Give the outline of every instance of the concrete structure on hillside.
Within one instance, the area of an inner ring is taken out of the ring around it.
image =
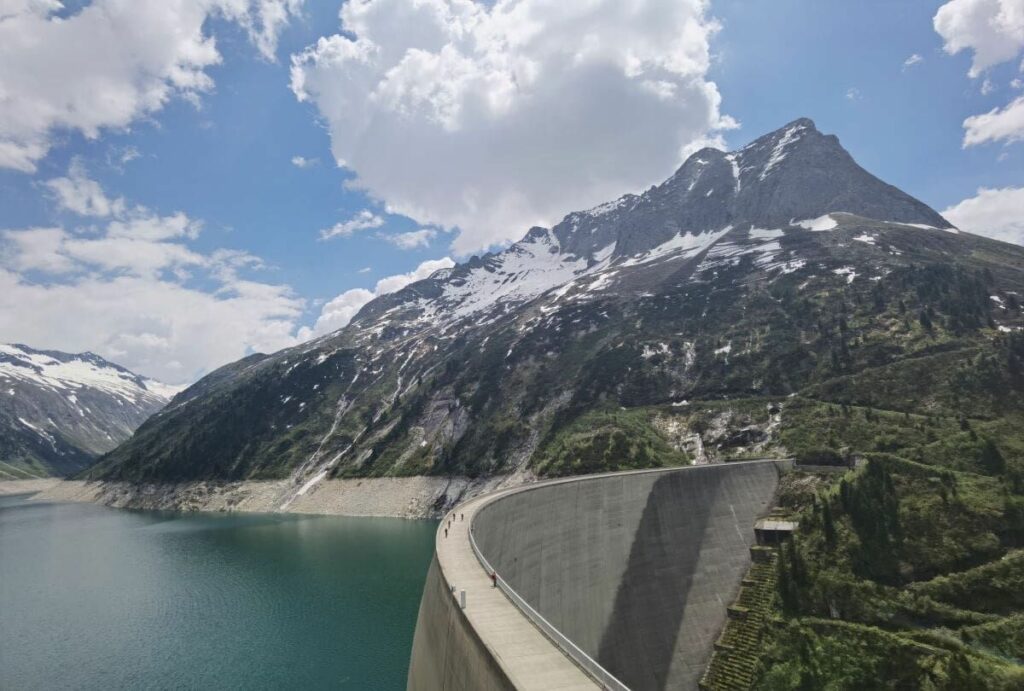
[[[749,563],[755,521],[767,512],[778,485],[780,465],[770,461],[600,475],[541,483],[480,497],[455,510],[456,520],[441,527],[416,630],[408,686],[412,690],[513,688],[534,689],[625,687],[636,690],[696,687]],[[499,588],[492,587],[485,563],[499,573]],[[594,670],[610,675],[599,685]],[[459,606],[462,589],[467,591],[465,610]]]

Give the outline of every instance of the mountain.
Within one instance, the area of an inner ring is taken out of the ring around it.
[[[831,135],[821,134],[810,120],[799,119],[731,153],[706,148],[694,154],[664,184],[567,217],[552,228],[533,228],[506,250],[477,257],[368,303],[345,329],[270,356],[253,356],[209,375],[179,397],[89,471],[91,478],[138,481],[225,480],[291,477],[291,498],[327,477],[417,475],[560,474],[776,454],[838,455],[847,451],[843,441],[813,433],[814,406],[823,401],[878,406],[914,413],[997,417],[1021,409],[1021,388],[1014,370],[1024,287],[1024,248],[960,232],[929,207],[862,169]]]
[[[165,405],[175,393],[175,388],[139,376],[92,353],[71,354],[55,351],[36,350],[20,344],[0,345],[0,444],[0,479],[15,479],[44,475],[69,475],[79,471],[129,437],[144,420]]]

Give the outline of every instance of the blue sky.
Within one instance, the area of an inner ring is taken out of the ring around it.
[[[556,222],[560,214],[657,183],[680,163],[685,148],[709,141],[735,148],[802,115],[832,134],[869,170],[942,211],[962,203],[954,220],[970,230],[1020,242],[1024,234],[1024,125],[1011,110],[1021,91],[1024,27],[998,13],[1018,0],[953,0],[945,36],[932,21],[944,3],[905,0],[752,2],[741,0],[638,2],[647,14],[630,25],[611,9],[573,16],[570,2],[513,1],[543,25],[539,38],[518,54],[467,52],[460,61],[404,60],[405,80],[385,79],[387,54],[438,41],[410,0],[360,1],[347,19],[349,31],[339,35],[339,1],[278,0],[277,20],[240,0],[214,11],[198,0],[179,0],[181,14],[146,16],[141,8],[107,40],[176,20],[194,41],[175,59],[188,67],[186,77],[159,65],[164,53],[122,75],[118,60],[156,42],[118,52],[94,69],[72,53],[62,57],[44,1],[16,0],[9,11],[0,2],[0,30],[36,31],[55,44],[53,66],[17,46],[0,49],[0,88],[41,110],[0,112],[0,286],[10,297],[0,309],[0,340],[66,350],[92,350],[151,376],[182,384],[249,352],[284,347],[341,325],[374,293],[400,286],[450,256],[456,260],[518,238],[532,222]],[[135,100],[120,111],[73,89],[92,78],[102,91],[122,77]],[[536,104],[526,108],[491,78],[510,64],[509,71],[532,80]],[[668,90],[657,97],[634,88],[637,78],[608,68],[636,54],[650,75],[643,88]],[[488,7],[467,10],[455,0],[431,0],[446,9],[439,25],[487,15]],[[593,39],[578,48],[584,68],[555,54],[583,26]],[[964,147],[965,119],[995,110],[1004,116],[975,128],[981,143]],[[382,64],[366,69],[352,47],[372,35]],[[368,226],[324,240],[322,232],[361,216]],[[82,10],[110,1],[64,3],[68,32]],[[106,213],[75,206],[87,192],[108,203]],[[985,56],[986,31],[995,31],[1003,52]],[[180,211],[188,229],[169,230],[168,219]],[[152,251],[159,255],[140,268],[130,257]],[[452,84],[461,85],[459,109],[451,109]],[[155,245],[137,242],[144,222]],[[4,138],[16,146],[5,164]],[[957,42],[963,49],[951,56],[943,47]]]

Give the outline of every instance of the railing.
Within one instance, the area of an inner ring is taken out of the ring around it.
[[[524,599],[496,572],[483,555],[476,542],[471,523],[469,533],[472,549],[478,560],[489,576],[494,574],[496,585],[528,619],[532,622],[561,650],[586,673],[603,687],[612,691],[630,691],[628,687],[616,678],[588,655],[549,622]]]

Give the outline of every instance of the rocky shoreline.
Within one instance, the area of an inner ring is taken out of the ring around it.
[[[532,475],[516,474],[482,478],[417,476],[413,477],[336,479],[322,481],[282,509],[282,497],[288,495],[293,484],[288,480],[248,481],[228,483],[196,482],[173,484],[139,484],[120,482],[93,482],[51,479],[0,482],[0,496],[35,492],[34,500],[61,502],[91,502],[118,508],[213,512],[287,513],[420,519],[438,517],[455,504],[475,496],[501,488],[530,482],[536,479]]]

